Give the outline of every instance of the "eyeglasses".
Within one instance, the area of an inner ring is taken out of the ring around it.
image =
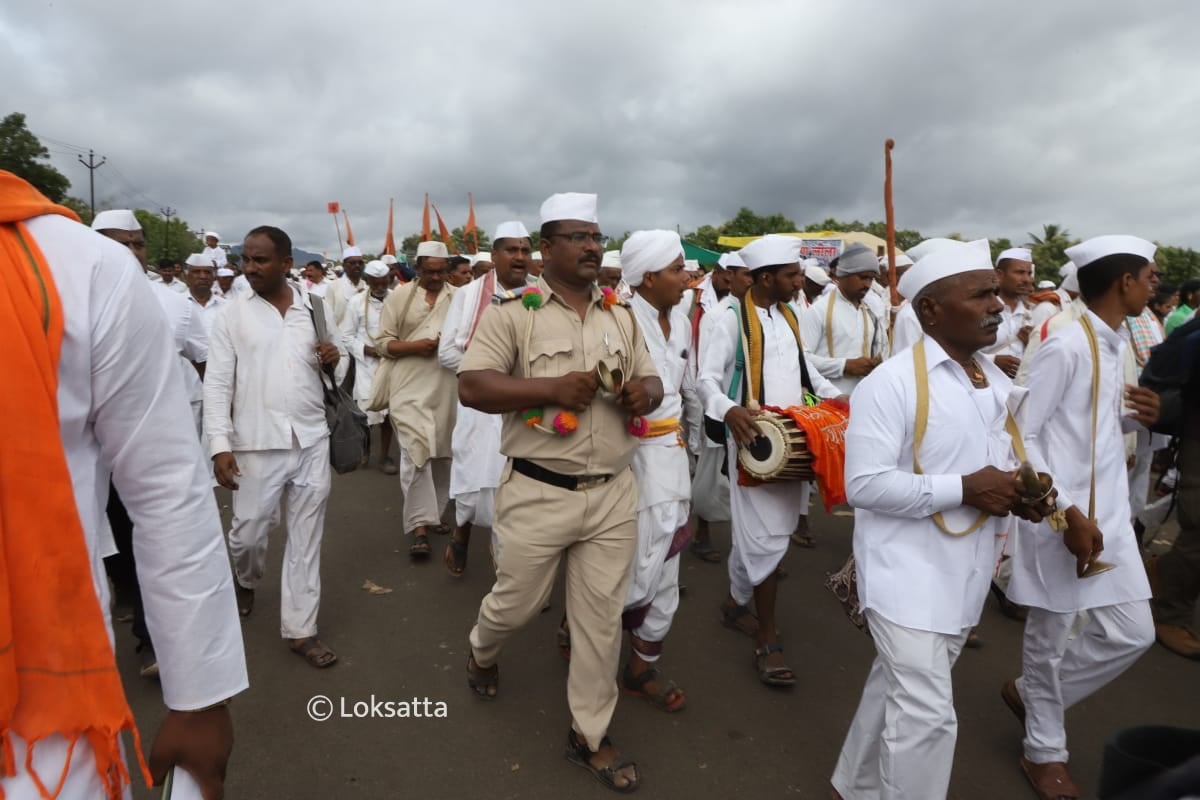
[[[568,240],[574,245],[579,246],[583,246],[589,243],[593,243],[598,246],[603,247],[608,241],[608,237],[600,233],[575,232],[571,233],[560,233],[552,234],[550,238],[563,238]]]

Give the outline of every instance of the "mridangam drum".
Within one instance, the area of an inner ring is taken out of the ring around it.
[[[754,419],[763,433],[749,445],[738,449],[738,459],[745,472],[754,478],[765,481],[814,480],[813,458],[807,447],[805,434],[792,418],[769,411],[765,411]]]

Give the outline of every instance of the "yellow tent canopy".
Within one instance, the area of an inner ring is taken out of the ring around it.
[[[839,239],[846,243],[859,243],[878,253],[880,248],[886,248],[885,240],[866,232],[858,231],[847,232],[831,231],[820,231],[818,232],[792,232],[780,234],[803,239]],[[718,245],[735,248],[740,248],[761,237],[757,236],[723,236],[718,239]]]

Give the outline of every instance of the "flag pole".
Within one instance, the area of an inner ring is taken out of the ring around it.
[[[899,305],[899,300],[896,271],[895,234],[895,217],[893,199],[893,184],[892,151],[895,144],[893,139],[889,138],[885,142],[884,148],[885,160],[885,173],[884,196],[886,227],[886,249],[888,264],[889,284],[891,305],[892,309]],[[890,350],[894,317],[889,309],[888,320],[888,338]]]

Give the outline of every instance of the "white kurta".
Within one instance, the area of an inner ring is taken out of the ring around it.
[[[482,412],[458,403],[451,441],[452,459],[450,473],[449,496],[456,500],[456,505],[471,509],[470,519],[461,519],[459,525],[471,522],[491,526],[494,491],[498,486],[506,460],[499,450],[503,423],[501,415]],[[496,296],[497,284],[494,270],[459,289],[452,298],[441,332],[437,359],[442,366],[456,375],[479,318]],[[487,496],[476,496],[487,491]]]
[[[740,604],[748,602],[753,589],[773,572],[787,547],[789,535],[795,530],[801,510],[797,484],[790,482],[769,483],[753,487],[737,486],[736,443],[730,435],[727,443],[733,540],[733,549],[728,559],[733,597]],[[738,314],[732,308],[715,313],[710,327],[706,329],[707,340],[702,351],[698,386],[708,417],[722,421],[729,409],[741,403],[742,386],[733,387],[733,398],[728,397],[734,371],[739,331]],[[755,307],[763,332],[763,396],[765,404],[782,408],[802,404],[804,392],[799,364],[801,354],[791,328],[778,310]],[[808,372],[816,395],[827,398],[838,396],[840,391],[810,365]]]
[[[206,247],[201,251],[201,255],[212,260],[216,268],[226,268],[228,263],[227,255],[224,249],[219,247]]]
[[[891,355],[896,355],[915,344],[923,335],[919,320],[911,302],[905,300],[896,316],[893,327],[891,345]]]
[[[204,328],[206,343],[211,334],[213,325],[217,316],[229,302],[226,298],[214,292],[207,303],[202,305],[196,298],[189,293],[186,297],[192,305],[193,312],[199,315]]]
[[[335,321],[340,327],[344,319],[347,307],[351,304],[354,298],[368,293],[366,281],[360,278],[359,282],[355,285],[346,275],[325,283],[329,284],[324,295],[325,299],[333,309]]]
[[[687,452],[679,433],[672,432],[652,438],[643,438],[635,452],[632,467],[638,486],[638,549],[630,567],[630,578],[626,598],[626,608],[650,607],[643,622],[632,633],[644,641],[659,642],[665,638],[678,605],[678,557],[667,558],[676,531],[688,521],[691,490]],[[680,419],[684,406],[684,395],[695,391],[687,368],[687,353],[690,336],[688,317],[678,307],[670,313],[670,336],[665,338],[659,320],[659,311],[635,293],[631,306],[663,385],[664,397],[659,407],[645,417],[650,421]]]
[[[203,393],[201,380],[193,364],[205,363],[208,356],[208,332],[200,314],[195,312],[196,305],[186,297],[174,291],[160,282],[151,283],[152,290],[161,307],[174,334],[174,339],[183,369],[182,377],[191,408],[191,419],[199,432]]]
[[[110,474],[134,522],[134,548],[147,621],[158,658],[164,705],[177,710],[200,710],[248,688],[244,651],[217,506],[209,487],[209,467],[195,445],[195,435],[177,421],[187,410],[176,346],[149,287],[129,250],[60,215],[48,215],[29,220],[27,226],[49,264],[62,305],[65,327],[58,368],[58,404],[60,431],[99,603],[108,624],[109,596],[101,549],[101,521],[104,517]],[[65,797],[103,797],[89,745],[81,739],[74,749]],[[34,766],[41,776],[59,776],[66,759],[67,741],[55,735],[35,747]],[[24,769],[24,743],[14,736],[17,776],[0,780],[5,796],[17,800],[40,797]],[[150,732],[142,729],[147,748]]]
[[[1095,509],[1097,524],[1104,536],[1103,560],[1117,565],[1117,569],[1086,579],[1076,578],[1076,560],[1046,523],[1020,523],[1013,547],[1013,575],[1008,595],[1014,602],[1058,612],[1068,612],[1150,598],[1149,585],[1131,523],[1124,434],[1142,427],[1124,414],[1126,327],[1115,331],[1088,310],[1098,341],[1101,371],[1095,453]],[[1082,323],[1071,324],[1054,331],[1037,349],[1029,369],[1029,394],[1021,415],[1021,428],[1033,466],[1054,476],[1060,509],[1076,506],[1085,514],[1088,510],[1091,473],[1092,415],[1092,358]]]
[[[387,412],[367,410],[367,406],[370,396],[373,379],[381,360],[378,356],[365,355],[365,346],[378,347],[381,314],[386,297],[382,299],[375,298],[367,291],[345,304],[340,325],[343,347],[355,360],[356,367],[353,397],[361,409],[366,413],[369,425],[373,426],[384,423]]]
[[[173,278],[170,282],[164,280],[159,282],[164,286],[181,295],[185,295],[189,293],[189,290],[184,282],[177,278]]]
[[[847,359],[876,356],[881,348],[878,320],[865,301],[856,307],[839,291],[823,295],[811,304],[800,318],[801,335],[810,368],[814,367],[837,387],[841,394],[850,394],[863,378],[843,374]],[[832,343],[827,335],[827,315],[830,302],[833,303]]]
[[[729,478],[720,472],[727,458],[725,445],[712,441],[703,431],[705,411],[698,383],[699,368],[702,354],[711,335],[709,331],[716,320],[723,314],[730,314],[737,303],[737,298],[727,295],[712,312],[706,312],[701,319],[697,336],[689,353],[689,372],[697,387],[695,392],[684,398],[689,422],[689,446],[697,456],[692,492],[692,509],[699,518],[706,521],[726,521],[730,520]]]
[[[1005,355],[1020,358],[1025,350],[1025,344],[1020,341],[1019,333],[1023,327],[1030,325],[1032,310],[1023,300],[1019,300],[1014,308],[1010,308],[1006,303],[1002,303],[1001,324],[997,332],[997,339],[995,344],[982,351],[993,358],[998,355]]]

